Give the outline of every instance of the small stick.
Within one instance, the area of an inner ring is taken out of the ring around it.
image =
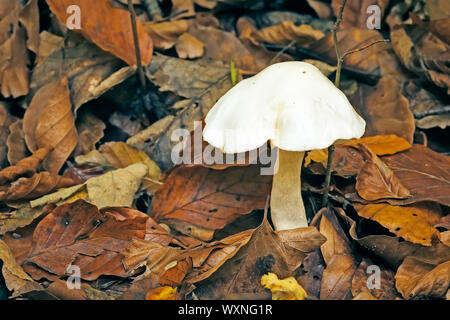
[[[137,26],[136,17],[136,13],[133,6],[132,0],[128,0],[128,9],[130,13],[133,35],[135,47],[137,63],[137,67],[141,86],[143,93],[142,97],[145,110],[150,110],[151,108],[150,103],[148,99],[146,82],[143,65],[142,64],[141,54]]]
[[[383,42],[389,43],[391,41],[387,39],[380,39],[382,40],[377,40],[371,43],[360,48],[355,49],[351,50],[350,50],[346,52],[342,55],[341,59],[344,60],[346,56],[354,53],[362,51],[370,47],[375,44]]]
[[[335,81],[335,85],[338,89],[340,85],[340,78],[342,66],[343,59],[341,57],[340,49],[339,49],[337,37],[337,32],[341,23],[344,9],[347,0],[343,0],[340,7],[338,16],[332,31],[337,60],[337,68]],[[325,182],[324,186],[325,190],[322,200],[322,207],[326,207],[328,204],[329,187],[331,182],[332,160],[334,152],[334,146],[332,145],[328,148],[328,152],[327,167],[325,177]]]

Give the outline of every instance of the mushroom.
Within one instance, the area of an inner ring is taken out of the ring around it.
[[[365,122],[353,108],[344,94],[312,64],[294,61],[273,64],[254,76],[240,82],[225,94],[213,107],[206,116],[203,136],[205,140],[225,153],[241,153],[259,148],[268,141],[278,148],[276,171],[273,177],[270,205],[272,222],[276,230],[287,230],[308,226],[305,210],[301,195],[301,176],[302,162],[306,151],[327,148],[338,140],[359,138],[364,134]]]

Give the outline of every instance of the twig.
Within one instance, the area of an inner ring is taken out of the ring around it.
[[[142,97],[145,110],[150,110],[151,108],[149,100],[147,94],[147,89],[146,80],[142,63],[139,41],[137,26],[136,17],[136,13],[133,6],[132,0],[128,0],[128,9],[130,13],[131,22],[136,54],[137,66],[139,77],[140,82],[142,90]]]
[[[339,90],[340,82],[340,78],[343,60],[341,56],[340,50],[338,45],[337,34],[342,18],[345,5],[347,0],[342,0],[338,15],[334,26],[332,32],[336,54],[337,60],[337,68],[335,81],[335,85]],[[327,167],[325,177],[325,181],[324,186],[326,190],[323,195],[322,202],[322,207],[326,207],[328,204],[329,187],[331,182],[332,160],[333,159],[334,147],[332,144],[328,149],[328,154]]]
[[[293,40],[279,51],[271,60],[269,64],[270,65],[274,63],[283,53],[296,44],[296,40]]]
[[[430,109],[420,113],[414,114],[414,118],[416,119],[420,119],[424,118],[428,116],[435,115],[440,115],[449,114],[450,112],[450,105],[447,105],[440,108],[438,108]]]
[[[380,39],[382,40],[377,40],[369,44],[362,47],[356,49],[350,50],[346,52],[342,55],[341,59],[344,60],[346,56],[354,53],[362,51],[370,47],[375,44],[383,42],[390,42],[390,40],[386,39]]]

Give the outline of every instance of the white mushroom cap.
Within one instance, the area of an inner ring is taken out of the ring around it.
[[[212,108],[205,119],[206,125],[203,132],[204,139],[212,145],[222,150],[226,153],[238,153],[256,149],[268,141],[281,149],[289,151],[304,151],[325,148],[333,144],[336,140],[343,139],[359,138],[364,134],[365,122],[353,108],[344,94],[326,77],[313,65],[302,62],[283,62],[270,66],[254,76],[242,81],[226,93]]]

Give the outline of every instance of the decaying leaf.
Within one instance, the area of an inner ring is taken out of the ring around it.
[[[26,145],[25,138],[22,125],[23,125],[23,120],[18,120],[9,126],[10,133],[7,139],[8,154],[7,155],[10,165],[16,165],[19,161],[27,157],[28,151]]]
[[[350,255],[335,255],[327,265],[323,273],[322,282],[320,293],[320,299],[331,300],[342,300],[351,298],[351,293],[352,279],[356,269],[354,258]]]

